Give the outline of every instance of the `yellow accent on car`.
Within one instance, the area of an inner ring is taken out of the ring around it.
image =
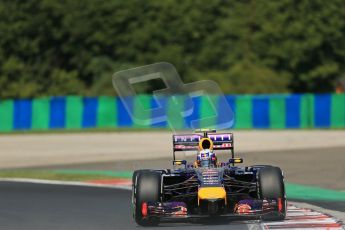
[[[194,163],[194,167],[197,168],[199,167],[198,161],[195,161]]]
[[[216,199],[225,199],[225,204],[226,202],[226,192],[224,188],[222,187],[201,187],[198,192],[198,202],[199,200]]]
[[[217,131],[214,129],[203,128],[201,129],[197,129],[193,132],[198,133],[206,133],[204,132],[208,133],[210,132],[214,133]]]
[[[234,158],[234,163],[243,163],[243,159],[239,158]]]

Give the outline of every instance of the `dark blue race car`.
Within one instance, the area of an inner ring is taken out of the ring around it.
[[[179,219],[224,217],[225,218],[242,218],[272,220],[283,220],[286,215],[286,199],[283,173],[280,168],[267,165],[259,165],[240,167],[234,164],[243,163],[243,159],[234,157],[234,138],[232,133],[218,133],[214,130],[198,130],[195,134],[173,135],[173,161],[174,169],[156,170],[139,170],[135,171],[132,178],[133,182],[132,197],[134,219],[139,225],[146,226],[158,225],[160,221]],[[197,151],[196,161],[188,164],[186,160],[176,160],[177,151]],[[228,151],[230,156],[229,162],[218,162],[216,154],[218,150]]]

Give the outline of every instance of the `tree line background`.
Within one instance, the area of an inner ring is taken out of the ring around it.
[[[143,1],[139,0],[28,0],[1,0],[0,5],[0,98],[15,98],[73,94],[84,95],[116,95],[111,83],[111,76],[116,71],[163,61],[174,64],[185,83],[203,79],[211,79],[218,82],[225,93],[233,94],[246,93],[319,92],[329,92],[334,90],[335,81],[345,76],[345,7],[344,0],[278,0],[238,0],[200,1],[166,0],[162,1],[150,0]],[[154,88],[159,88],[159,82],[141,87],[142,92],[148,92]]]

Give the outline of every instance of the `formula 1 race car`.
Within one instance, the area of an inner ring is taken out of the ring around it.
[[[142,226],[149,226],[156,225],[161,221],[179,218],[183,219],[213,217],[224,217],[258,219],[274,221],[284,219],[286,215],[286,199],[283,173],[280,168],[267,165],[258,165],[242,167],[234,166],[238,163],[243,163],[243,159],[234,157],[234,139],[232,133],[218,133],[214,130],[198,130],[195,134],[173,135],[173,161],[174,169],[158,170],[138,170],[134,172],[132,180],[133,184],[132,193],[133,215],[136,222]],[[196,161],[188,164],[186,160],[176,160],[177,151],[197,151]],[[218,162],[215,150],[221,150],[230,151],[231,157],[228,162]]]

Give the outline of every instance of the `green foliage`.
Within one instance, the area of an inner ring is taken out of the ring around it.
[[[0,1],[0,98],[33,97],[47,95],[77,94],[82,95],[115,95],[111,80],[114,72],[133,67],[164,61],[169,62],[176,66],[184,81],[188,82],[203,79],[210,79],[218,81],[225,93],[321,92],[332,91],[334,83],[345,72],[345,6],[342,0],[323,1],[319,0],[311,1],[307,0],[295,1],[288,0],[274,1],[265,0],[223,1],[182,1],[168,0],[164,1],[112,0],[86,0],[82,1],[66,0],[34,0],[28,1],[12,0]],[[158,86],[145,87],[148,91]]]
[[[198,76],[202,75],[204,79],[212,79],[217,82],[220,86],[223,92],[228,92],[233,94],[256,93],[269,93],[284,92],[288,92],[288,85],[290,77],[287,73],[278,73],[269,68],[252,63],[247,61],[243,61],[234,64],[229,70],[225,71],[207,71],[202,73],[200,72],[194,72],[190,75],[194,76],[194,75]]]

